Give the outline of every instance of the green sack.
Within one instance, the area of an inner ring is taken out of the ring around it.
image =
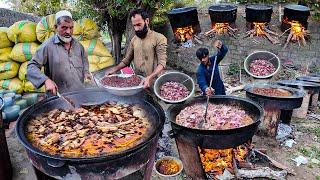
[[[75,22],[74,21],[74,26],[73,33],[74,37],[78,39],[80,41],[89,40],[94,39],[100,37],[99,30],[97,25],[93,20],[86,18],[82,19],[81,19]]]
[[[11,61],[10,54],[12,50],[12,47],[6,47],[8,48],[4,48],[0,49],[0,63],[3,62]]]
[[[7,27],[0,27],[0,49],[8,47],[12,47],[14,44],[14,43],[10,41],[7,35],[8,29]]]
[[[49,15],[42,18],[39,22],[36,27],[36,34],[38,41],[43,42],[47,39],[54,35],[55,31],[55,26],[54,28],[55,22],[55,14],[51,15]]]
[[[0,80],[10,79],[14,77],[18,74],[19,68],[20,65],[18,63],[11,61],[10,62],[0,63]]]
[[[80,42],[83,46],[88,55],[94,55],[104,57],[112,57],[111,53],[109,51],[104,45],[101,40],[97,39],[92,39],[94,40],[80,41]]]
[[[17,78],[13,78],[13,79],[4,80],[0,80],[0,89],[13,90],[14,90],[18,93],[22,93],[23,91],[23,82]]]
[[[23,90],[23,91],[27,93],[38,92],[43,92],[41,93],[45,92],[45,88],[44,86],[40,87],[42,88],[36,89],[30,81],[24,81]]]
[[[36,23],[29,21],[23,20],[25,21],[19,21],[10,26],[7,34],[10,41],[17,43],[32,42],[33,42],[37,41],[36,34]]]
[[[89,66],[89,70],[90,72],[94,72],[105,68],[111,66],[115,64],[115,62],[113,58],[111,57],[103,57],[97,56],[91,55],[93,56],[88,56]]]
[[[34,55],[36,51],[39,47],[40,46],[36,43],[32,42],[30,43],[19,43],[15,45],[11,52],[10,57],[13,60],[19,62],[23,62],[31,60],[33,55]]]

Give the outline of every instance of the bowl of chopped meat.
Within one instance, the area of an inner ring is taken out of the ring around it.
[[[144,78],[144,77],[140,75],[128,74],[116,74],[112,75],[106,76],[97,81],[98,86],[105,88],[109,93],[119,96],[131,96],[136,94],[143,90],[143,87],[142,82]]]
[[[154,84],[154,92],[158,98],[167,103],[179,103],[184,101],[188,99],[193,95],[195,90],[194,86],[195,86],[194,82],[192,78],[186,74],[180,72],[172,71],[173,72],[168,72],[158,77]]]
[[[281,65],[279,57],[272,53],[268,51],[256,51],[252,53],[245,59],[244,64],[244,68],[245,70],[250,76],[261,79],[269,78],[276,74],[280,69]]]

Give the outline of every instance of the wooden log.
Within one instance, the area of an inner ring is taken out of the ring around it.
[[[196,37],[193,38],[196,43],[197,41],[197,43],[202,45],[203,43],[203,41],[202,41]]]
[[[255,169],[238,169],[236,173],[236,177],[239,178],[267,178],[280,180],[284,180],[286,179],[287,173],[285,170],[279,171],[275,171],[271,169],[268,167],[259,167]]]
[[[205,33],[206,36],[208,36],[216,31],[214,30],[216,29],[212,29],[206,32]]]
[[[186,139],[186,138],[181,136],[177,136],[175,139],[177,146],[180,158],[183,163],[184,169],[186,173],[187,176],[192,179],[205,179],[206,176],[201,163],[200,156],[198,151],[198,147],[190,140]]]
[[[267,33],[272,34],[276,36],[280,36],[278,34],[272,31],[267,28],[264,28],[264,29]]]
[[[289,34],[285,44],[283,48],[284,50],[286,48],[291,39],[293,35],[293,32],[289,32],[291,33]]]
[[[296,174],[293,169],[291,169],[277,161],[273,159],[264,153],[257,149],[253,149],[253,151],[257,157],[259,157],[270,163],[274,166],[280,169],[287,171],[289,174],[296,175]]]
[[[280,42],[280,41],[272,37],[270,36],[272,35],[268,35],[270,34],[266,32],[265,35],[271,42],[273,44],[279,44]]]

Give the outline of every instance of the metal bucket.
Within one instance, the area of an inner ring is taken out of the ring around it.
[[[162,75],[158,78],[157,79],[154,84],[154,92],[158,98],[159,98],[163,101],[169,103],[178,103],[186,101],[188,99],[193,96],[195,89],[195,84],[192,78],[186,74],[179,72],[174,71],[172,72],[168,72]],[[190,91],[190,94],[186,97],[182,99],[176,101],[168,100],[160,96],[160,87],[165,83],[171,81],[181,83]]]
[[[272,53],[268,51],[256,51],[247,56],[244,62],[244,68],[247,73],[251,76],[260,79],[264,79],[269,78],[273,76],[277,73],[279,72],[281,63],[279,57],[273,53]],[[249,71],[249,67],[252,61],[256,60],[257,59],[263,59],[267,60],[273,64],[276,70],[272,73],[268,75],[264,76],[258,76],[253,74]]]

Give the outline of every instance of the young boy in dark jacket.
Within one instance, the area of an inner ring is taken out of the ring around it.
[[[225,56],[227,54],[228,50],[227,46],[223,45],[221,41],[220,40],[216,40],[212,45],[218,49],[218,53],[214,56],[209,57],[209,52],[207,48],[200,48],[196,51],[196,55],[197,57],[201,62],[202,63],[198,66],[197,75],[197,81],[204,95],[225,95],[225,88],[220,76],[218,65],[222,60]],[[211,75],[213,69],[215,58],[215,56],[217,56],[216,60],[216,64],[213,79],[211,88],[210,86],[209,88]]]

